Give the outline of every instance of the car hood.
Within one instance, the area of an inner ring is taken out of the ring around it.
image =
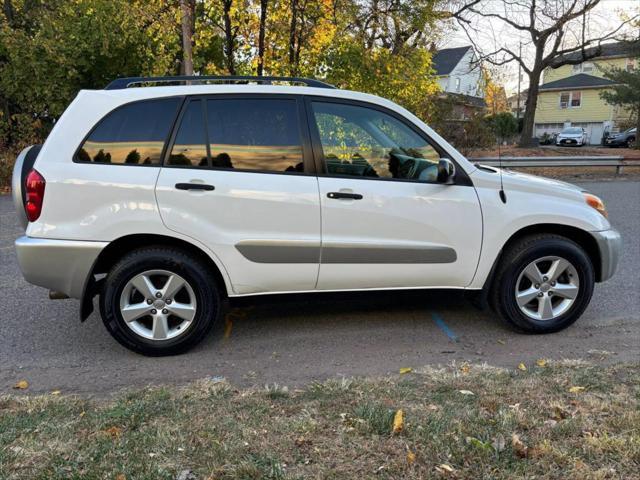
[[[584,189],[578,186],[562,181],[519,172],[507,169],[503,169],[502,182],[506,191],[511,190],[517,190],[525,192],[538,193],[555,196],[563,198],[578,199],[582,201],[582,193]],[[491,179],[498,187],[500,183],[500,169],[488,166],[480,165],[478,169],[487,172],[494,172],[490,177],[484,176],[485,179]]]

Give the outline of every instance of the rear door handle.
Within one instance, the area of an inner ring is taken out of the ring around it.
[[[360,200],[364,197],[361,194],[345,192],[329,192],[327,195],[328,198],[333,199],[345,199]]]
[[[211,191],[215,189],[216,188],[212,185],[196,183],[177,183],[176,185],[175,183],[175,188],[179,190],[200,190]]]

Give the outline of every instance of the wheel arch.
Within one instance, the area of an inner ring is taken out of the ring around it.
[[[101,290],[105,277],[96,280],[96,276],[106,275],[111,268],[122,256],[131,251],[140,248],[154,246],[167,246],[180,249],[192,255],[204,263],[214,276],[222,297],[227,298],[232,287],[229,280],[222,270],[224,267],[218,265],[216,261],[204,250],[195,244],[178,238],[157,234],[133,234],[124,236],[110,242],[99,254],[87,279],[81,300],[80,317],[82,322],[93,312],[93,299]]]
[[[485,281],[484,290],[489,288],[493,280],[493,276],[497,266],[503,257],[505,251],[514,243],[524,237],[535,234],[555,234],[564,237],[577,243],[580,247],[584,249],[590,260],[594,269],[596,282],[601,281],[602,275],[602,269],[601,256],[597,241],[589,232],[574,226],[560,224],[540,223],[526,226],[516,231],[506,240],[494,262],[493,266],[488,277]]]

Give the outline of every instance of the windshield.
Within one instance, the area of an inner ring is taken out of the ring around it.
[[[563,134],[581,134],[583,129],[575,127],[573,128],[569,128],[565,129],[560,133]]]

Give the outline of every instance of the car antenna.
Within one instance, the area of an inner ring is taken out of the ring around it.
[[[504,191],[503,180],[502,163],[501,150],[501,146],[502,140],[499,136],[498,145],[498,154],[499,166],[500,182],[500,186],[499,195],[502,202],[506,204],[507,198],[506,200],[506,195]]]

